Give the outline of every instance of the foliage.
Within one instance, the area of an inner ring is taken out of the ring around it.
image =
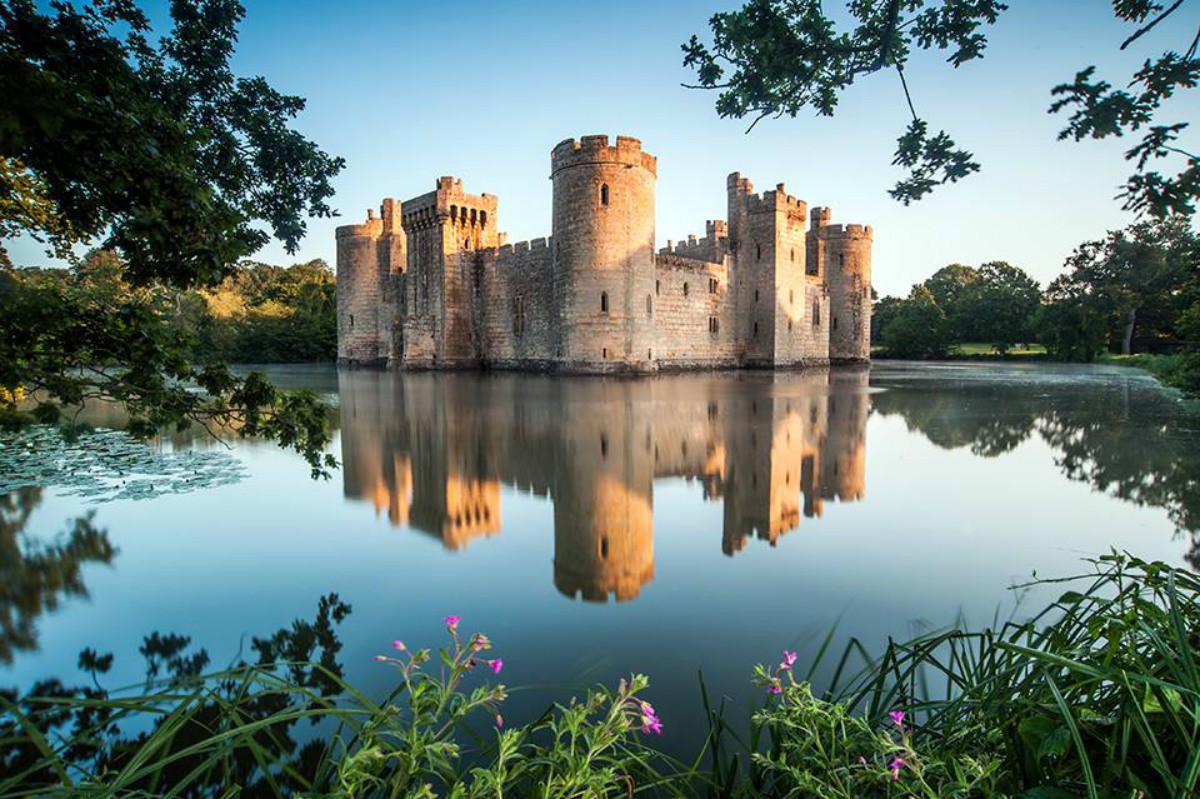
[[[107,257],[121,262],[120,274],[84,275],[95,263],[77,263],[70,281],[19,273],[0,257],[0,315],[6,320],[0,340],[0,414],[8,424],[56,420],[64,409],[96,396],[128,404],[135,435],[200,421],[237,426],[248,434],[269,436],[304,453],[316,475],[333,465],[322,453],[329,436],[313,396],[278,391],[258,375],[236,377],[219,364],[194,365],[189,338],[166,322],[162,307],[175,291],[214,287],[274,234],[292,251],[305,231],[304,215],[330,216],[331,179],[343,166],[289,126],[305,105],[302,99],[277,93],[264,79],[237,77],[229,67],[244,10],[236,0],[173,0],[170,31],[156,37],[133,0],[40,4],[27,0],[0,0],[0,240],[25,233],[45,242],[54,254],[72,261],[76,245],[99,242]],[[26,390],[37,401],[32,415],[18,412],[12,394]]]
[[[222,796],[235,787],[242,796],[318,795],[344,797],[613,797],[619,796],[826,797],[1070,797],[1194,795],[1200,780],[1200,677],[1193,652],[1200,629],[1200,581],[1189,572],[1116,554],[1095,560],[1095,573],[1042,584],[1068,584],[1068,590],[1033,619],[975,632],[953,630],[890,643],[881,656],[819,698],[793,671],[797,654],[787,651],[778,666],[756,666],[753,679],[768,697],[743,736],[734,731],[720,709],[707,706],[711,727],[706,747],[690,766],[658,755],[647,737],[663,729],[656,711],[640,697],[648,682],[637,674],[613,690],[594,689],[581,700],[554,706],[529,725],[507,728],[497,711],[506,696],[505,686],[473,681],[475,672],[500,673],[500,660],[484,657],[492,643],[482,634],[459,636],[457,617],[446,617],[452,642],[435,656],[396,641],[393,655],[375,658],[396,669],[400,685],[380,703],[346,685],[336,660],[336,625],[350,609],[332,596],[322,601],[317,619],[254,641],[260,663],[201,677],[207,654],[186,652],[190,642],[180,636],[149,636],[143,649],[151,681],[135,694],[41,683],[28,695],[5,694],[0,733],[0,796],[106,796],[137,795]],[[292,729],[301,721],[337,723],[302,747]],[[79,664],[96,678],[110,669],[113,657],[85,650]],[[321,652],[321,663],[284,661]],[[855,642],[842,657],[842,666],[863,649]],[[698,765],[711,753],[711,768]]]
[[[1007,10],[1007,4],[993,0],[851,0],[847,5],[850,26],[842,30],[835,15],[814,0],[747,0],[740,10],[716,13],[710,18],[711,43],[694,36],[683,47],[684,65],[695,70],[698,88],[719,91],[715,109],[723,117],[754,117],[750,129],[766,116],[795,116],[808,107],[825,117],[834,115],[840,95],[861,78],[884,71],[896,70],[912,119],[899,139],[893,163],[908,172],[889,193],[905,204],[921,199],[940,184],[957,182],[980,168],[972,153],[958,146],[944,130],[932,135],[927,121],[918,116],[904,76],[909,59],[916,51],[937,50],[948,54],[946,61],[957,68],[984,55],[988,42],[984,31]],[[1197,56],[1198,35],[1182,53],[1170,50],[1146,61],[1122,90],[1096,78],[1094,66],[1079,71],[1072,82],[1054,87],[1051,112],[1069,111],[1071,116],[1058,138],[1103,138],[1141,133],[1142,139],[1124,154],[1135,169],[1120,193],[1126,208],[1160,217],[1190,213],[1200,192],[1200,165],[1196,155],[1179,147],[1177,138],[1189,123],[1159,121],[1161,105],[1181,90],[1194,88],[1200,80],[1200,60]],[[1182,0],[1167,5],[1151,0],[1115,0],[1112,12],[1118,20],[1138,26],[1120,47],[1124,51],[1177,10]],[[1155,170],[1161,161],[1184,161],[1183,170],[1173,177]]]
[[[1200,681],[1194,651],[1200,631],[1200,582],[1193,573],[1116,554],[1095,560],[1096,572],[1056,583],[1085,583],[1080,590],[1069,589],[1034,619],[980,632],[950,631],[890,646],[881,659],[844,696],[849,703],[862,705],[870,719],[900,707],[917,724],[917,740],[943,741],[945,749],[963,756],[997,758],[1002,765],[999,780],[1002,795],[1075,796],[1194,796],[1200,781]]]
[[[953,344],[952,328],[943,311],[939,308],[930,291],[922,285],[916,285],[897,309],[893,319],[883,328],[881,343],[889,356],[909,358],[938,358],[947,356]]]
[[[184,296],[181,304],[184,309],[176,319],[195,336],[194,357],[204,362],[266,363],[333,361],[337,356],[336,289],[333,274],[325,262],[320,259],[286,268],[258,263],[245,263],[212,290],[192,292]]]
[[[220,280],[232,265],[268,242],[264,224],[293,251],[304,233],[303,215],[330,216],[331,179],[343,165],[287,126],[305,107],[301,98],[279,94],[262,79],[233,76],[229,64],[244,10],[235,0],[172,1],[173,30],[155,40],[146,17],[133,3],[106,0],[80,5],[52,4],[48,13],[31,0],[6,0],[0,4],[0,151],[3,163],[1,192],[22,216],[5,215],[3,224],[47,238],[61,254],[75,243],[103,236],[104,248],[120,251],[135,282],[161,281],[181,287]]]
[[[1092,358],[1101,346],[1130,354],[1137,343],[1154,348],[1187,336],[1186,316],[1200,299],[1200,242],[1188,220],[1178,218],[1164,221],[1136,223],[1124,231],[1111,231],[1103,240],[1085,242],[1067,260],[1065,273],[1052,282],[1046,293],[1052,309],[1044,314],[1039,326],[1054,351],[1062,357]]]
[[[923,283],[950,321],[956,342],[960,342],[981,340],[987,338],[980,335],[972,317],[966,313],[966,304],[969,294],[980,280],[979,270],[974,267],[955,263],[941,268],[928,278]]]
[[[1032,331],[1031,322],[1041,304],[1041,292],[1037,283],[1022,270],[1005,262],[998,261],[983,264],[978,271],[977,279],[968,286],[957,304],[956,315],[960,322],[956,326],[961,327],[968,318],[977,337],[993,344],[1002,356],[1016,343],[1030,341]]]
[[[10,427],[32,423],[67,423],[63,412],[91,400],[110,400],[124,405],[129,413],[128,431],[137,436],[149,436],[161,429],[181,429],[196,422],[236,429],[240,435],[270,438],[305,455],[316,477],[337,464],[324,450],[328,435],[325,412],[311,392],[286,392],[276,389],[258,372],[240,378],[219,362],[197,365],[191,358],[193,339],[186,329],[173,324],[169,310],[175,299],[165,288],[140,287],[125,281],[122,263],[109,254],[94,252],[73,270],[28,270],[0,269],[0,314],[8,322],[0,333],[0,387],[23,389],[31,402],[19,404],[14,396],[0,405],[0,422]]]
[[[1182,352],[1170,355],[1152,355],[1112,356],[1107,361],[1123,365],[1141,368],[1151,373],[1163,384],[1180,390],[1186,397],[1200,397],[1200,353],[1190,352]]]

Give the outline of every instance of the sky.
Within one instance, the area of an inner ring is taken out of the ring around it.
[[[1076,246],[1134,221],[1113,197],[1131,170],[1122,155],[1133,140],[1062,142],[1055,139],[1066,118],[1047,114],[1051,88],[1092,63],[1111,83],[1124,83],[1147,56],[1188,46],[1196,29],[1192,2],[1125,54],[1118,49],[1131,27],[1113,19],[1108,0],[1016,0],[989,33],[986,57],[954,70],[939,52],[916,53],[906,72],[916,108],[933,130],[944,129],[981,162],[983,171],[905,208],[886,194],[902,173],[890,164],[897,140],[909,119],[895,72],[863,79],[843,95],[836,116],[767,119],[746,135],[747,120],[720,119],[714,110],[715,93],[682,87],[695,76],[682,66],[681,44],[694,33],[704,35],[712,12],[737,8],[738,0],[606,0],[602,3],[456,0],[452,2],[245,2],[247,10],[233,67],[239,75],[263,75],[276,88],[309,101],[295,126],[328,152],[346,158],[346,168],[334,181],[339,218],[310,220],[308,235],[293,256],[274,242],[255,258],[280,264],[319,258],[335,262],[334,227],[359,221],[386,196],[402,200],[428,192],[439,175],[462,177],[466,191],[499,196],[498,223],[513,242],[550,235],[549,151],[561,139],[599,133],[636,136],[658,160],[657,245],[704,232],[705,220],[725,218],[725,178],[738,170],[762,191],[781,183],[811,206],[832,206],[833,221],[872,224],[875,234],[873,281],[880,294],[901,294],[945,264],[1008,260],[1046,285]],[[1169,121],[1194,120],[1200,111],[1200,91],[1191,91],[1170,106]],[[36,244],[24,240],[9,247],[16,263],[45,262]],[[167,24],[165,2],[147,5],[158,27]]]

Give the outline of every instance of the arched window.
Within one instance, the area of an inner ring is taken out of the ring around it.
[[[600,305],[601,313],[607,314],[609,311],[609,304],[607,292],[602,292],[601,297],[601,301]]]
[[[604,206],[609,206],[609,187],[607,183],[601,185],[600,192],[600,204]]]

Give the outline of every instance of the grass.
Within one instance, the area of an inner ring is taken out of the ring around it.
[[[460,634],[448,618],[452,644],[435,655],[398,646],[383,662],[397,671],[397,688],[378,702],[341,681],[340,671],[311,663],[262,663],[202,677],[175,676],[126,692],[70,692],[50,685],[28,697],[0,697],[0,797],[121,797],[173,796],[502,797],[821,797],[825,799],[1016,797],[1031,799],[1195,796],[1200,788],[1200,580],[1191,572],[1115,554],[1096,560],[1088,574],[1056,581],[1064,592],[1033,619],[986,630],[951,630],[888,644],[880,658],[868,658],[856,642],[841,655],[835,688],[819,698],[791,661],[753,669],[764,698],[747,729],[735,724],[702,688],[700,696],[710,721],[707,742],[690,762],[673,761],[654,749],[653,711],[640,696],[648,684],[640,675],[548,709],[534,724],[509,729],[498,715],[506,692],[486,667],[490,640]],[[316,723],[303,745],[295,725]]]

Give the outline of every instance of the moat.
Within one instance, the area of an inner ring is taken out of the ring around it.
[[[439,644],[446,613],[491,636],[505,662],[505,683],[542,687],[513,696],[506,714],[518,722],[559,694],[549,687],[611,682],[634,670],[651,676],[651,694],[676,742],[700,735],[699,671],[712,691],[748,708],[750,667],[792,647],[810,655],[834,626],[837,649],[854,637],[870,646],[963,617],[980,625],[1039,604],[1039,598],[1009,588],[1030,578],[1078,572],[1083,558],[1116,548],[1173,563],[1200,563],[1200,414],[1137,371],[1111,367],[877,363],[871,368],[674,375],[635,380],[494,374],[281,368],[269,370],[283,385],[312,388],[328,401],[341,468],[327,481],[313,482],[299,457],[262,442],[236,442],[230,451],[208,439],[182,436],[161,446],[216,454],[241,478],[140,500],[123,495],[102,503],[53,483],[8,495],[1,506],[7,569],[90,510],[113,551],[85,556],[66,594],[51,580],[5,584],[1,685],[26,684],[52,673],[76,681],[75,662],[84,646],[116,653],[113,686],[141,678],[139,644],[151,631],[186,633],[224,666],[256,636],[313,613],[320,596],[336,591],[354,610],[341,627],[347,677],[361,687],[383,689],[389,674],[371,660],[397,637],[415,645]]]

